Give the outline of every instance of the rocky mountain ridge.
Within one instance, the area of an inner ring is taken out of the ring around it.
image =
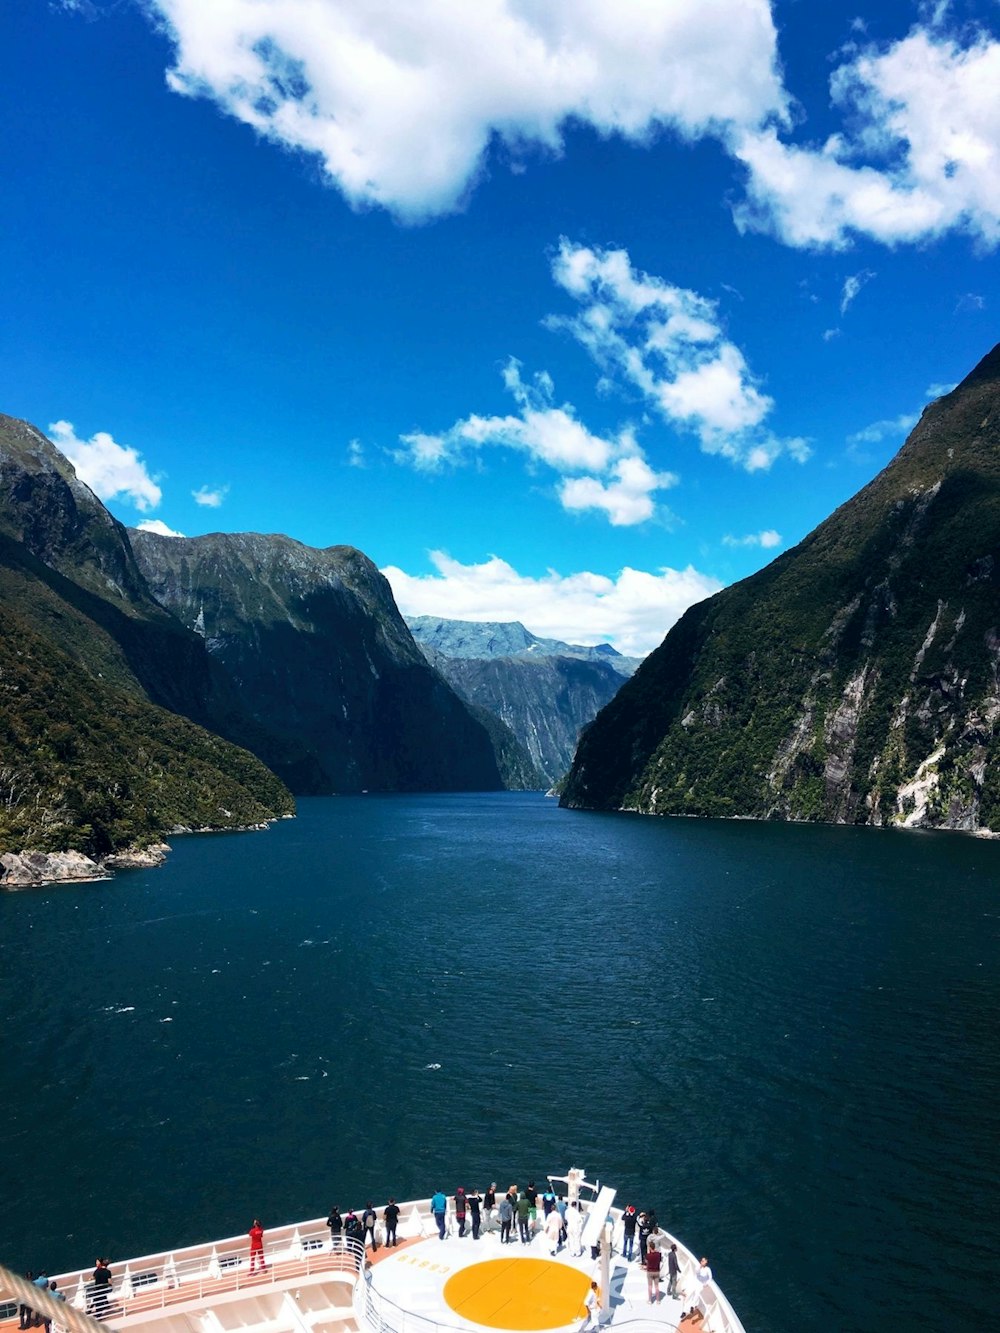
[[[389,585],[370,560],[352,547],[335,546],[319,550],[278,534],[213,534],[196,538],[176,538],[132,530],[129,536],[140,569],[157,599],[189,629],[202,636],[211,657],[234,684],[240,705],[261,726],[310,754],[314,771],[309,777],[275,768],[296,791],[316,794],[340,791],[497,790],[503,785],[491,739],[486,730],[419,652],[395,604]]]
[[[622,656],[609,644],[587,647],[536,637],[519,622],[485,622],[451,621],[436,617],[410,617],[406,621],[428,659],[469,705],[485,709],[509,727],[529,757],[537,778],[525,783],[539,788],[555,786],[569,769],[581,732],[638,666],[639,660]]]
[[[562,801],[572,807],[1000,831],[1000,775],[997,758],[1000,706],[1000,346],[953,391],[929,406],[893,462],[800,543],[761,571],[690,609],[583,735]]]

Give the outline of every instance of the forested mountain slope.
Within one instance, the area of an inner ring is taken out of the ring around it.
[[[289,792],[254,756],[199,726],[230,720],[235,730],[256,731],[253,723],[236,715],[200,641],[155,601],[135,563],[125,530],[78,479],[69,463],[41,433],[24,421],[0,416],[0,852],[75,850],[98,858],[129,845],[145,846],[175,827],[239,827],[293,811]]]
[[[282,773],[298,791],[495,790],[503,786],[492,743],[486,730],[420,653],[397,609],[387,582],[367,556],[348,546],[314,549],[282,535],[214,534],[196,538],[173,538],[132,530],[130,535],[139,566],[158,599],[203,639],[213,660],[221,665],[235,685],[242,708],[291,745],[307,747],[315,762],[315,777],[308,785]]]
[[[997,718],[1000,710],[1000,346],[953,391],[930,405],[895,459],[875,479],[800,543],[760,572],[690,609],[584,734],[562,800],[572,807],[1000,830]]]

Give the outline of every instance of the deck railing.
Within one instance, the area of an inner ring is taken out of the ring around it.
[[[104,1298],[94,1287],[90,1270],[57,1275],[59,1288],[71,1304],[117,1326],[124,1321],[172,1305],[250,1289],[259,1292],[286,1282],[293,1277],[328,1274],[354,1284],[355,1313],[361,1327],[380,1333],[456,1333],[456,1327],[405,1311],[374,1290],[370,1281],[354,1282],[365,1255],[362,1246],[342,1238],[340,1249],[334,1250],[325,1220],[315,1219],[298,1224],[265,1230],[263,1260],[251,1272],[249,1238],[245,1235],[132,1260],[123,1266],[112,1262],[113,1281]],[[681,1242],[662,1229],[655,1235],[661,1250],[675,1243],[681,1265],[681,1284],[690,1306],[697,1303],[704,1313],[706,1333],[744,1333],[742,1323],[714,1282],[698,1293],[697,1259]],[[438,1234],[428,1198],[401,1204],[398,1235],[401,1240]],[[614,1326],[652,1324],[652,1320],[611,1308]],[[612,1208],[615,1255],[621,1252],[621,1210]],[[500,1229],[496,1210],[482,1215],[482,1232]],[[458,1235],[451,1199],[446,1219],[447,1234]],[[379,1245],[384,1239],[381,1219],[375,1230]],[[385,1203],[374,1208],[380,1220]]]

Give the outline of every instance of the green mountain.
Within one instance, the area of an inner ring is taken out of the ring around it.
[[[799,544],[753,576],[690,609],[584,734],[564,791],[563,804],[579,808],[991,830],[1000,832],[1000,774],[997,725],[1000,708],[1000,351],[997,346],[956,390],[931,404],[891,465]]]
[[[256,758],[198,725],[227,718],[252,733],[255,724],[240,718],[202,643],[154,600],[134,560],[126,534],[51,443],[30,424],[0,414],[0,820],[0,852],[79,850],[97,858],[130,845],[148,845],[173,827],[239,827],[292,811],[289,792]]]
[[[214,534],[189,540],[135,531],[129,533],[138,564],[158,600],[188,628],[202,637],[211,657],[234,684],[241,708],[291,746],[306,747],[315,764],[310,784],[274,765],[297,791],[321,793],[335,791],[498,790],[503,784],[490,734],[420,653],[395,605],[389,585],[368,557],[348,546],[317,550],[282,535]]]

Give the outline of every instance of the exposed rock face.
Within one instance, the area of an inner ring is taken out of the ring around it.
[[[57,882],[85,882],[108,878],[112,871],[123,869],[152,868],[162,863],[170,849],[167,844],[157,843],[143,848],[129,848],[95,861],[79,851],[47,853],[35,850],[0,855],[0,888],[11,889],[34,887]]]
[[[592,648],[537,638],[518,622],[482,623],[414,616],[407,621],[417,641],[434,664],[466,702],[484,708],[502,720],[518,738],[539,776],[538,786],[551,786],[563,777],[571,763],[582,728],[612,699],[639,661],[622,655],[608,644]]]
[[[106,873],[97,862],[77,851],[46,853],[34,850],[26,850],[18,854],[6,853],[0,856],[0,887],[8,889],[30,887],[58,881],[84,881],[106,878]]]
[[[953,392],[929,406],[897,457],[881,474],[798,545],[755,575],[689,610],[583,737],[565,789],[563,803],[577,807],[1000,831],[1000,776],[997,722],[1000,710],[1000,346]]]
[[[134,531],[130,535],[139,566],[158,599],[188,627],[203,635],[209,652],[235,683],[241,706],[265,728],[308,750],[316,762],[311,780],[274,765],[298,791],[495,790],[503,786],[487,731],[419,652],[394,603],[389,585],[369,559],[353,548],[338,545],[320,551],[280,535],[237,534],[181,539]]]

